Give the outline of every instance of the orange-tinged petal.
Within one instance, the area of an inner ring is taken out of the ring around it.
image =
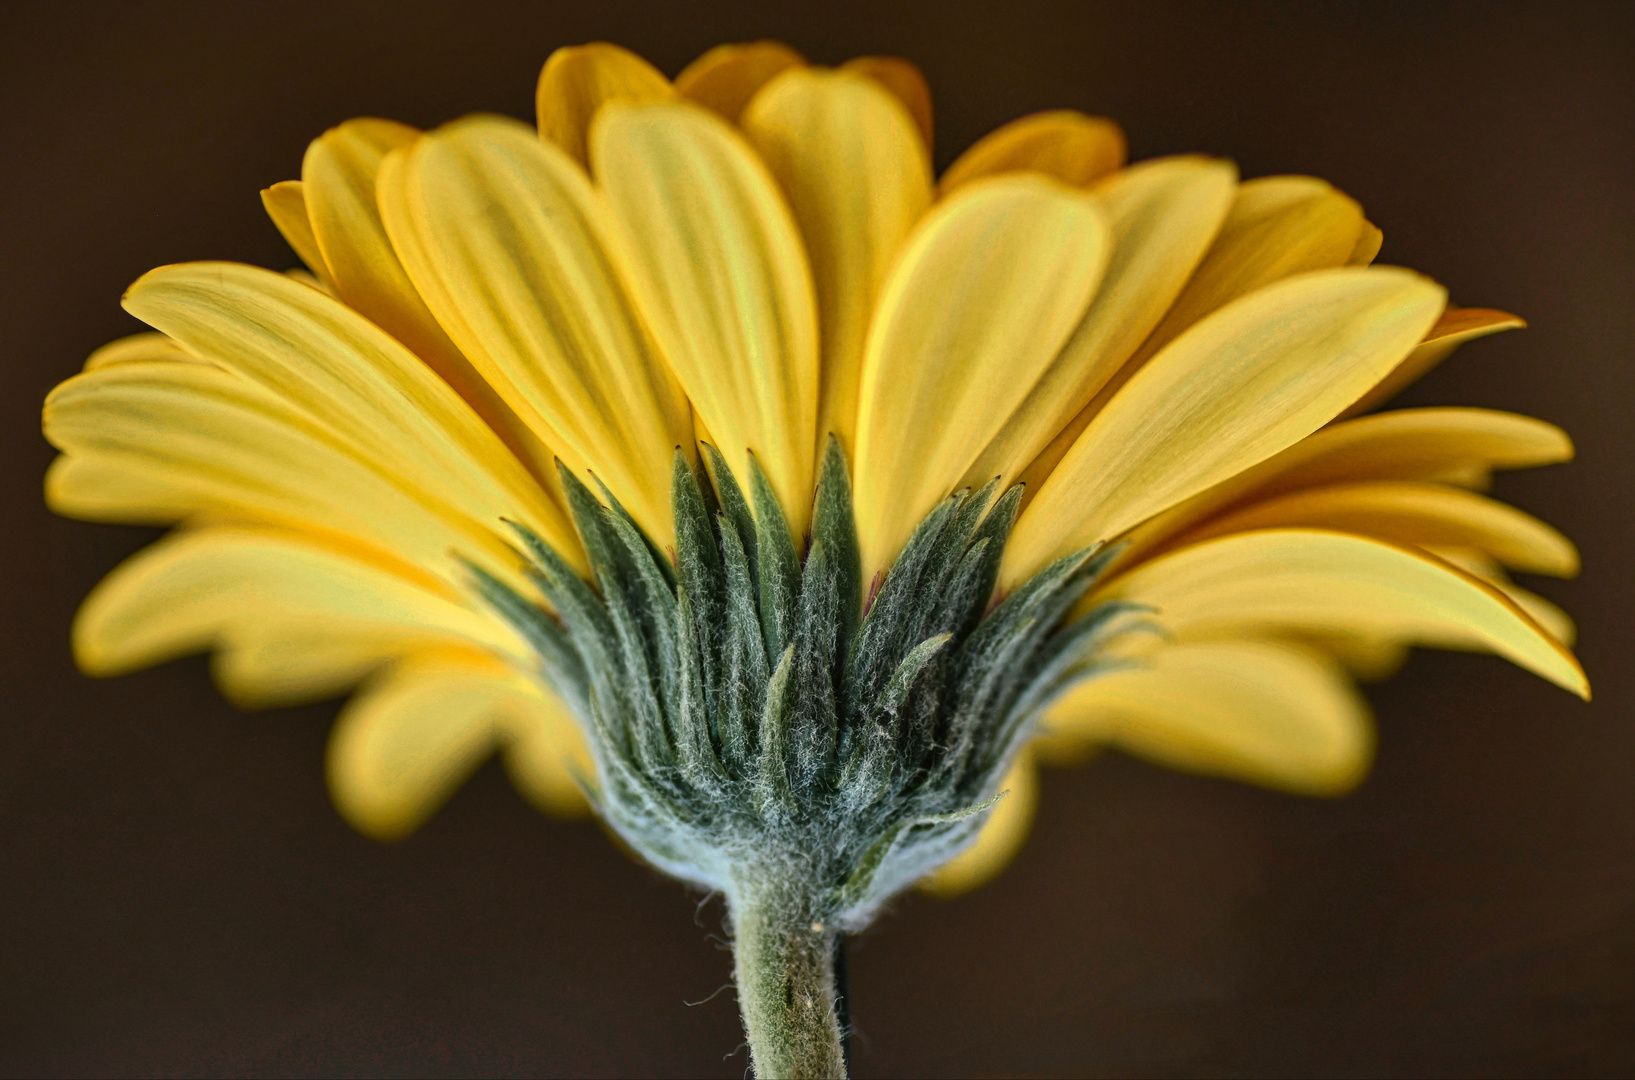
[[[944,172],[938,187],[943,196],[974,180],[1015,171],[1041,172],[1072,186],[1087,186],[1121,168],[1128,152],[1123,130],[1113,121],[1068,110],[1055,110],[1025,116],[996,129],[971,146]]]
[[[602,41],[584,45],[559,48],[549,56],[543,68],[536,89],[536,113],[540,136],[554,143],[582,165],[589,161],[588,139],[591,125],[602,106],[613,101],[639,102],[660,101],[673,97],[675,92],[669,81],[646,60],[625,48]]]
[[[805,58],[791,47],[775,41],[758,41],[749,43],[719,45],[707,51],[687,66],[675,79],[675,88],[681,94],[735,123],[749,102],[763,86],[785,71],[806,66]]]

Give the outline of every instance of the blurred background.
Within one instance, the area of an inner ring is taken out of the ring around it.
[[[1356,196],[1387,236],[1380,261],[1414,266],[1448,284],[1456,301],[1520,312],[1532,328],[1470,344],[1402,401],[1518,409],[1564,425],[1581,448],[1576,465],[1501,477],[1499,493],[1573,535],[1587,565],[1581,581],[1528,583],[1575,614],[1597,699],[1589,706],[1494,658],[1424,652],[1373,694],[1382,733],[1377,769],[1352,798],[1316,802],[1170,773],[1111,754],[1080,770],[1047,772],[1034,838],[998,882],[953,902],[910,895],[852,947],[856,1075],[1629,1075],[1635,1068],[1635,673],[1628,656],[1635,521],[1631,346],[1635,319],[1635,7],[1610,5],[1035,3],[954,4],[360,3],[284,0],[278,3],[11,3],[0,9],[0,606],[0,1071],[7,1074],[742,1075],[747,1065],[731,992],[692,1007],[729,979],[719,908],[627,859],[593,824],[541,818],[488,766],[416,837],[384,846],[349,831],[327,802],[321,760],[335,704],[244,715],[218,697],[199,658],[110,682],[82,679],[68,656],[68,626],[78,602],[105,572],[156,534],[54,519],[41,505],[40,479],[52,453],[38,433],[39,401],[97,345],[139,328],[117,305],[124,286],[153,265],[205,257],[294,265],[259,204],[258,188],[297,176],[306,141],[340,119],[373,113],[427,126],[479,109],[531,118],[535,74],[556,46],[610,38],[672,72],[718,41],[780,37],[820,63],[880,52],[913,58],[934,86],[938,166],[999,122],[1045,107],[1071,107],[1119,119],[1136,158],[1198,149],[1234,158],[1247,176],[1307,171]]]

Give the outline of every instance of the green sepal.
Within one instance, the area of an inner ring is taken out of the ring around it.
[[[579,716],[596,762],[595,806],[631,846],[667,872],[730,895],[784,895],[823,924],[856,930],[892,895],[958,852],[978,832],[1003,775],[1050,700],[1075,681],[1107,669],[1105,645],[1139,619],[1130,605],[1103,604],[1077,620],[1070,616],[1115,553],[1084,551],[1051,564],[989,610],[1006,540],[1015,521],[1022,489],[959,491],[935,507],[911,534],[866,611],[845,455],[831,438],[820,463],[810,542],[803,560],[771,485],[753,455],[743,488],[715,448],[705,446],[703,469],[678,451],[672,464],[673,566],[604,487],[598,495],[564,468],[561,482],[595,582],[587,582],[531,531],[513,523],[547,607],[468,563],[473,591],[520,632],[538,654],[542,675]]]

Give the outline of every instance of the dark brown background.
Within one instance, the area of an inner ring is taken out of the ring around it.
[[[346,116],[377,113],[428,126],[478,108],[531,116],[533,77],[552,47],[601,37],[623,41],[671,72],[715,41],[778,36],[823,62],[879,51],[915,58],[935,86],[940,163],[997,122],[1042,107],[1071,106],[1118,117],[1137,156],[1201,149],[1235,157],[1247,175],[1311,171],[1355,194],[1387,233],[1383,260],[1415,266],[1447,282],[1457,300],[1520,311],[1533,328],[1470,346],[1406,400],[1516,408],[1566,425],[1582,447],[1577,465],[1503,479],[1500,491],[1579,539],[1588,569],[1581,582],[1539,586],[1577,614],[1598,701],[1590,707],[1493,658],[1424,653],[1372,696],[1383,719],[1379,766],[1354,798],[1318,803],[1165,772],[1120,757],[1047,777],[1036,836],[1000,882],[955,903],[910,896],[854,947],[859,1075],[1628,1074],[1635,1070],[1635,739],[1630,649],[1632,243],[1635,38],[1627,8],[999,3],[979,8],[858,1],[774,13],[769,5],[219,3],[7,5],[0,15],[0,437],[3,441],[4,721],[0,725],[0,1071],[11,1073],[742,1074],[733,995],[688,1008],[727,980],[730,959],[709,938],[722,913],[625,858],[593,826],[538,817],[490,765],[420,835],[393,847],[362,840],[335,817],[321,783],[321,755],[334,704],[245,716],[218,699],[197,659],[111,682],[86,681],[70,665],[66,630],[79,599],[149,532],[55,520],[41,507],[38,401],[99,343],[137,328],[116,305],[123,286],[152,265],[207,256],[287,267],[293,259],[259,210],[258,188],[297,175],[305,140]]]

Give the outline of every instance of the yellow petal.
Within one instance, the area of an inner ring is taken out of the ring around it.
[[[329,271],[311,226],[301,181],[283,181],[261,191],[263,205],[272,221],[295,253],[322,282],[328,283]]]
[[[642,325],[608,247],[605,208],[580,168],[520,123],[471,117],[425,136],[409,151],[382,192],[382,201],[411,277],[466,357],[573,471],[598,476],[658,544],[673,545],[668,462],[677,446],[692,446],[691,408]]]
[[[1351,254],[1347,260],[1347,265],[1360,266],[1370,265],[1377,256],[1383,243],[1383,232],[1371,222],[1363,221],[1356,243]]]
[[[1307,177],[1289,176],[1254,179],[1239,186],[1229,211],[1206,255],[1160,322],[1134,352],[1025,470],[1024,479],[1030,486],[1030,494],[1037,492],[1077,439],[1119,390],[1152,358],[1183,331],[1230,302],[1297,273],[1345,265],[1355,246],[1363,220],[1358,205],[1323,181]]]
[[[350,638],[317,626],[310,635],[292,627],[282,627],[279,636],[261,636],[217,643],[209,664],[213,679],[225,698],[241,709],[254,710],[293,706],[342,696],[401,654],[428,646],[412,639]]]
[[[1365,537],[1314,530],[1287,529],[1240,533],[1181,548],[1135,568],[1098,593],[1097,599],[1116,597],[1153,606],[1158,620],[1177,637],[1340,632],[1434,645],[1464,647],[1477,644],[1587,699],[1588,684],[1574,657],[1498,589],[1433,556]]]
[[[822,354],[818,438],[835,433],[849,453],[853,445],[863,347],[875,301],[906,236],[931,202],[930,162],[908,114],[895,97],[861,75],[799,67],[778,77],[757,95],[741,119],[742,126],[787,195],[810,257],[818,307]]]
[[[1277,453],[1317,430],[1398,362],[1423,335],[1441,309],[1445,291],[1425,278],[1397,269],[1349,268],[1301,275],[1251,294],[1196,325],[1146,365],[1107,405],[1063,458],[1021,517],[1006,556],[1005,582],[1017,582],[1059,556],[1116,536],[1154,514]]]
[[[1411,646],[1389,636],[1369,636],[1340,632],[1297,635],[1298,640],[1336,659],[1356,679],[1367,682],[1379,682],[1393,677],[1403,667],[1411,652]]]
[[[1128,151],[1124,134],[1114,121],[1069,110],[1054,110],[1021,117],[993,131],[968,148],[943,174],[938,189],[943,196],[974,180],[1015,171],[1041,172],[1071,186],[1087,186],[1122,167]]]
[[[458,395],[397,341],[342,304],[278,274],[232,263],[194,263],[158,268],[138,280],[125,295],[125,306],[131,313],[172,336],[195,353],[264,388],[303,413],[357,455],[420,486],[427,497],[487,528],[508,517],[524,522],[573,560],[583,559],[568,521],[496,436]]]
[[[316,693],[336,690],[335,656],[346,656],[353,665],[373,664],[432,645],[468,645],[528,664],[528,646],[504,623],[449,587],[394,567],[361,551],[306,535],[234,528],[212,528],[175,533],[128,559],[91,591],[72,628],[75,658],[87,675],[117,675],[209,648],[252,649],[280,642],[316,642],[316,664],[308,669],[299,649],[283,653],[292,678],[309,678]],[[280,702],[299,696],[286,678],[275,690]],[[233,696],[245,701],[255,688],[240,685]]]
[[[1374,409],[1389,400],[1443,361],[1460,345],[1467,341],[1505,330],[1526,327],[1525,321],[1506,312],[1474,308],[1457,308],[1449,306],[1421,344],[1400,364],[1379,383],[1343,413],[1340,420]]]
[[[328,131],[310,144],[303,162],[303,184],[313,232],[329,269],[333,291],[345,302],[403,343],[457,391],[539,478],[555,479],[551,455],[455,347],[420,297],[401,264],[382,220],[376,188],[383,160],[393,150],[416,140],[418,130],[392,121],[365,118],[349,121]]]
[[[775,40],[738,44],[724,44],[711,48],[686,67],[676,78],[675,87],[681,95],[716,112],[729,121],[737,122],[741,113],[760,88],[785,71],[806,66],[806,61],[800,54],[788,46]]]
[[[1432,554],[1489,583],[1509,597],[1557,640],[1569,648],[1575,643],[1577,635],[1576,625],[1569,615],[1553,602],[1518,586],[1510,579],[1505,570],[1489,553],[1471,548],[1436,546],[1427,548]]]
[[[926,78],[916,65],[902,58],[879,56],[856,57],[843,64],[841,70],[861,74],[878,82],[900,100],[913,118],[929,157],[934,145],[934,131],[932,97]]]
[[[594,131],[592,157],[631,256],[633,286],[665,357],[732,468],[741,477],[748,475],[748,454],[753,451],[764,468],[797,539],[803,535],[811,509],[818,382],[817,324],[811,277],[795,223],[766,168],[737,132],[714,114],[692,105],[609,106]]]
[[[1217,236],[1186,287],[1131,361],[1136,368],[1193,324],[1233,301],[1293,275],[1347,265],[1364,223],[1360,207],[1354,201],[1325,182],[1312,177],[1276,175],[1241,183]]]
[[[1218,229],[1235,187],[1235,171],[1229,163],[1197,157],[1174,157],[1143,162],[1114,175],[1094,189],[1105,210],[1112,240],[1111,256],[1099,289],[1070,339],[1019,408],[966,474],[965,483],[978,486],[999,475],[1007,486],[1096,394],[1153,328],[1177,295]]]
[[[1459,482],[1466,486],[1480,486],[1491,469],[1533,467],[1570,460],[1573,454],[1572,442],[1558,427],[1530,417],[1476,408],[1428,408],[1392,411],[1330,425],[1266,461],[1204,491],[1141,525],[1130,536],[1121,563],[1129,565],[1202,521],[1235,506],[1289,492],[1329,484],[1400,479],[1405,480]]]
[[[862,377],[855,464],[855,504],[865,580],[890,562],[915,526],[950,491],[1028,393],[1072,331],[1099,281],[1108,253],[1107,230],[1095,200],[1037,176],[1023,175],[992,179],[940,204],[909,241],[885,289],[867,344]]]
[[[479,522],[455,511],[429,494],[423,480],[360,456],[296,409],[255,383],[209,365],[193,363],[127,362],[77,376],[58,386],[47,399],[43,417],[46,437],[64,453],[47,472],[46,501],[59,513],[88,520],[162,525],[195,518],[258,520],[346,534],[414,562],[449,581],[462,581],[465,572],[452,553],[461,552],[520,585],[523,580],[515,550],[497,534],[499,522]]]
[[[1038,775],[1031,748],[1024,748],[999,786],[999,790],[1007,792],[993,807],[985,824],[972,844],[919,884],[921,889],[936,896],[949,898],[974,889],[993,879],[1012,861],[1027,837],[1037,810],[1038,796]]]
[[[614,101],[637,102],[663,101],[675,96],[670,82],[645,59],[619,46],[596,41],[587,45],[558,48],[546,61],[537,84],[536,109],[540,136],[554,143],[581,165],[589,162],[589,134],[592,122],[603,105]]]
[[[581,783],[594,785],[597,770],[579,725],[569,708],[553,694],[544,690],[530,708],[519,708],[504,715],[507,742],[502,757],[508,775],[519,792],[541,811],[557,817],[581,817],[590,811]]]
[[[1191,543],[1210,537],[1260,528],[1307,527],[1359,533],[1402,544],[1433,548],[1444,546],[1469,547],[1488,553],[1502,565],[1521,571],[1570,577],[1579,571],[1578,553],[1570,540],[1549,525],[1513,507],[1466,490],[1439,484],[1403,481],[1370,481],[1305,489],[1248,505],[1219,517],[1188,533],[1182,542]]]
[[[82,371],[89,372],[127,363],[172,363],[207,364],[189,353],[173,340],[158,332],[144,332],[117,339],[95,350],[85,362]]]
[[[1371,764],[1375,740],[1369,709],[1338,665],[1314,651],[1289,644],[1255,641],[1203,641],[1159,647],[1137,665],[1091,678],[1069,690],[1045,716],[1046,739],[1053,742],[1101,741],[1171,768],[1227,777],[1303,794],[1340,794],[1357,785]]]
[[[378,839],[398,839],[416,830],[502,742],[502,714],[535,707],[542,692],[510,666],[472,651],[443,649],[423,651],[381,673],[345,706],[332,731],[326,760],[329,786],[339,811],[359,830]]]

